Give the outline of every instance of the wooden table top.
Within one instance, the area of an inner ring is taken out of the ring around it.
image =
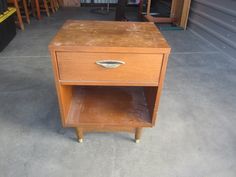
[[[165,39],[157,28],[154,23],[150,22],[127,22],[105,21],[86,21],[68,20],[62,27],[56,35],[48,47],[50,48],[66,50],[74,48],[91,51],[101,51],[102,49],[112,51],[137,52],[137,53],[144,52],[157,52],[158,48],[162,52],[170,53],[170,48],[168,44]],[[145,51],[140,49],[146,49]]]

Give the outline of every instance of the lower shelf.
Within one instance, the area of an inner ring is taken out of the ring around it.
[[[97,86],[84,87],[74,86],[72,99],[68,116],[66,120],[66,126],[70,127],[87,126],[109,126],[132,127],[151,127],[151,117],[149,112],[144,94],[143,87],[95,87]]]

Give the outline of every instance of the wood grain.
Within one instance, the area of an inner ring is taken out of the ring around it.
[[[133,133],[135,132],[135,128],[131,127],[123,126],[109,126],[111,125],[106,126],[102,125],[104,126],[95,125],[97,126],[87,126],[83,125],[85,126],[80,126],[83,127],[83,131],[86,132],[128,132]]]
[[[183,5],[181,18],[179,23],[181,24],[179,25],[185,29],[187,28],[187,25],[189,13],[190,10],[191,0],[185,0]]]
[[[184,29],[186,29],[187,25],[188,17],[190,9],[191,0],[172,0],[171,4],[171,8],[170,17],[154,17],[150,15],[150,12],[151,0],[148,0],[147,3],[147,7],[146,14],[144,17],[147,21],[151,22],[162,23],[174,23],[183,28]]]
[[[100,21],[82,21],[68,20],[59,31],[51,43],[49,47],[60,50],[64,48],[72,50],[76,49],[80,49],[82,46],[84,50],[88,50],[92,53],[94,50],[102,52],[107,52],[111,49],[115,48],[116,52],[120,52],[120,49],[129,53],[129,50],[133,48],[138,52],[141,49],[144,54],[146,48],[155,53],[156,52],[154,49],[159,50],[157,49],[162,48],[169,49],[169,46],[164,38],[160,32],[153,23],[149,22],[122,22]]]
[[[166,72],[168,60],[169,54],[165,54],[164,56],[162,68],[159,80],[159,85],[157,89],[157,93],[155,98],[155,102],[152,116],[152,124],[155,125],[157,118],[157,114],[159,106],[159,104],[161,96],[163,86]]]
[[[61,82],[65,81],[66,82],[71,81],[81,83],[88,85],[92,83],[97,83],[101,82],[104,84],[121,83],[119,84],[125,83],[127,84],[132,83],[132,84],[136,83],[142,85],[143,83],[146,85],[158,85],[160,70],[161,72],[161,68],[163,56],[162,54],[151,54],[147,55],[143,54],[138,54],[100,53],[92,53],[70,52],[57,52],[57,56],[59,71],[59,77]],[[108,69],[103,67],[96,64],[96,61],[101,60],[107,60],[105,59],[118,60],[125,62],[125,64],[123,64],[117,68],[112,68]]]
[[[84,125],[111,126],[144,127],[151,127],[151,117],[147,108],[147,107],[143,90],[141,87],[75,87],[73,94],[73,98],[67,120],[66,125],[69,127],[74,127]]]
[[[144,87],[144,92],[147,104],[147,109],[148,107],[149,112],[152,117],[152,119],[156,119],[155,118],[154,116],[153,118],[153,114],[155,117],[154,113],[155,104],[156,100],[157,90],[158,92],[158,87]]]
[[[61,90],[62,86],[60,84],[58,79],[56,79],[60,76],[58,74],[58,70],[57,61],[54,59],[56,58],[56,54],[54,50],[51,50],[50,52],[51,56],[51,60],[53,67],[54,79],[55,77],[54,82],[55,80],[56,90],[57,92],[59,105],[61,118],[61,122],[64,128],[65,124],[65,122],[67,115],[67,113],[65,109],[67,108],[66,103],[65,101],[64,103],[64,96],[62,95],[67,95],[65,94],[71,95],[71,92],[67,93]],[[70,85],[69,87],[71,87]]]
[[[171,17],[176,17],[177,21],[176,20],[176,24],[185,29],[186,29],[188,20],[189,12],[190,10],[191,0],[173,0],[172,2]]]

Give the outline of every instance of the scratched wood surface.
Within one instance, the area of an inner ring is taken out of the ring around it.
[[[68,20],[62,27],[57,34],[51,43],[50,47],[60,48],[61,47],[90,47],[90,49],[93,47],[100,47],[109,48],[120,47],[128,49],[133,47],[138,48],[165,48],[170,49],[166,41],[160,32],[153,23],[149,22],[131,22],[97,21],[84,21]]]

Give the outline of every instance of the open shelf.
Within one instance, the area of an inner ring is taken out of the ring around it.
[[[105,86],[101,87],[95,86],[73,86],[72,94],[73,94],[70,106],[66,120],[66,126],[71,127],[82,126],[80,125],[87,126],[85,125],[92,126],[113,126],[136,127],[152,127],[151,117],[148,109],[143,87],[111,87]]]

